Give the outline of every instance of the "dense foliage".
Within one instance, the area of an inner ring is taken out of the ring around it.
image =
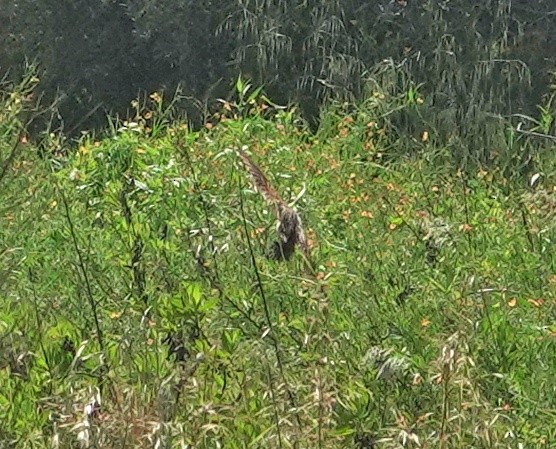
[[[318,133],[311,135],[293,110],[276,108],[241,79],[236,83],[238,101],[223,103],[218,123],[196,132],[183,123],[169,123],[160,95],[151,95],[148,114],[141,110],[131,121],[114,126],[103,140],[87,136],[71,150],[52,135],[52,157],[40,158],[23,133],[19,117],[34,104],[31,78],[0,95],[0,448],[322,448],[355,449],[552,447],[556,437],[556,358],[555,171],[553,146],[534,160],[539,168],[525,186],[492,167],[463,171],[454,169],[452,150],[422,136],[420,154],[398,134],[390,118],[398,111],[417,111],[425,103],[417,91],[398,92],[386,83],[362,103],[336,104],[324,113]],[[236,150],[244,147],[288,203],[294,198],[303,218],[313,269],[307,269],[299,253],[286,263],[268,259],[268,247],[277,238],[271,211],[253,190]],[[383,81],[394,75],[386,70]]]

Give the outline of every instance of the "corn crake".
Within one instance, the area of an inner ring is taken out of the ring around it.
[[[296,209],[288,205],[270,183],[259,167],[254,163],[244,150],[238,148],[238,153],[250,175],[255,188],[262,195],[266,202],[274,208],[278,223],[278,240],[274,243],[270,257],[277,260],[289,260],[293,254],[297,244],[301,248],[306,263],[312,268],[309,256],[309,249],[302,221],[299,214]]]

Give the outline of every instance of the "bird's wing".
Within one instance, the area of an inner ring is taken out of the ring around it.
[[[267,202],[276,205],[284,206],[285,203],[278,193],[270,184],[268,180],[261,170],[250,158],[243,150],[239,149],[238,152],[244,164],[251,175],[252,181],[257,190],[264,198]]]

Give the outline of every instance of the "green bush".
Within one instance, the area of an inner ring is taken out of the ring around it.
[[[543,173],[529,189],[503,177],[501,171],[484,167],[470,174],[456,169],[448,152],[431,138],[428,150],[405,159],[386,157],[395,127],[391,114],[421,107],[419,88],[396,93],[387,85],[363,105],[340,105],[323,115],[319,135],[310,136],[293,111],[276,109],[241,80],[236,86],[244,101],[224,103],[217,125],[198,132],[160,117],[156,131],[140,118],[115,125],[110,136],[99,140],[87,136],[73,149],[44,161],[26,143],[11,164],[0,201],[0,436],[5,447],[111,447],[307,447],[500,447],[513,443],[548,448],[555,437],[554,269],[551,250],[554,237],[553,176]],[[275,239],[273,212],[253,190],[235,150],[244,146],[287,202],[295,198],[306,228],[314,271],[307,270],[299,253],[286,263],[267,259],[268,243]],[[19,132],[5,115],[1,125],[7,130],[0,154],[5,155]],[[3,95],[4,110],[18,94]]]

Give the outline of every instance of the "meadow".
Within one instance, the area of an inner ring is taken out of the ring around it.
[[[423,129],[406,155],[393,157],[382,92],[359,108],[338,105],[323,113],[319,130],[310,134],[294,108],[277,108],[257,92],[235,103],[223,102],[220,115],[198,132],[166,117],[158,94],[130,121],[114,121],[105,138],[86,135],[73,146],[51,135],[46,158],[20,134],[18,111],[26,95],[15,90],[2,96],[0,169],[0,448],[452,448],[556,448],[556,268],[553,254],[555,202],[552,162],[521,180],[509,179],[494,165],[465,170],[455,166],[447,148],[436,144],[434,132]],[[276,237],[274,212],[255,190],[236,150],[244,148],[287,202],[293,201],[303,220],[313,268],[308,270],[299,250],[288,262],[269,259],[268,251]]]

